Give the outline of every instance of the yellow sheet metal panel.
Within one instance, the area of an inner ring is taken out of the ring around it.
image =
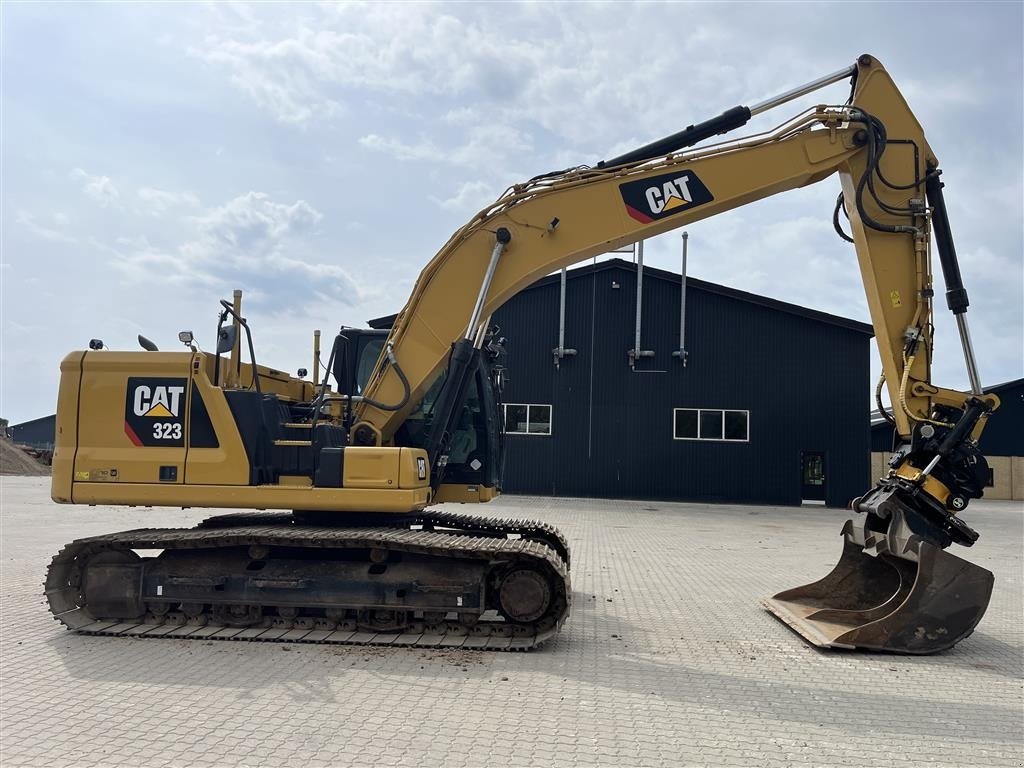
[[[420,488],[429,486],[430,482],[429,467],[429,461],[427,453],[424,449],[404,447],[400,449],[399,472],[399,488]]]
[[[222,389],[213,385],[209,377],[210,368],[197,358],[193,364],[193,383],[205,406],[217,437],[218,447],[190,448],[186,457],[185,480],[186,484],[235,485],[248,485],[250,480],[250,468],[244,445]]]
[[[493,487],[477,485],[453,484],[443,483],[434,498],[434,503],[481,503],[490,501],[501,494]]]
[[[234,486],[131,483],[76,482],[74,486],[75,503],[98,504],[118,504],[156,506],[274,509],[289,509],[394,513],[399,514],[423,510],[429,502],[430,487],[414,489],[355,489],[349,488],[331,489],[282,485]]]
[[[78,446],[74,464],[75,480],[134,483],[180,483],[184,481],[185,447],[185,427],[188,383],[190,376],[192,353],[90,351],[82,359],[82,378],[79,401]]]
[[[932,475],[925,476],[922,486],[923,490],[941,503],[945,504],[950,495],[950,489]],[[897,467],[895,471],[897,475],[906,479],[916,482],[920,476],[921,470],[904,459],[904,463]]]
[[[350,489],[399,489],[401,448],[391,447],[346,447],[344,454],[343,479],[343,488]]]
[[[303,475],[281,475],[278,480],[279,484],[283,486],[306,487],[312,487],[312,479]]]
[[[85,351],[77,351],[69,354],[63,359],[60,366],[61,376],[59,385],[56,420],[54,453],[52,461],[51,498],[57,502],[68,503],[72,502],[72,488],[75,453],[77,446],[78,416],[78,402],[81,377],[81,364]]]

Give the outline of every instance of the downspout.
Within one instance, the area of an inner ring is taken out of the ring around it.
[[[565,324],[566,302],[566,293],[567,279],[566,268],[561,268],[560,283],[560,297],[559,326],[558,347],[552,350],[554,361],[556,368],[560,367],[560,362],[563,357],[576,355],[578,350],[565,348]]]
[[[634,347],[627,352],[630,367],[634,370],[637,358],[654,357],[655,353],[653,350],[641,350],[641,344],[643,273],[643,254],[644,240],[637,242],[636,251],[637,275],[635,330],[635,340]]]
[[[680,360],[685,368],[687,361],[688,353],[685,348],[685,329],[687,284],[687,258],[688,234],[685,230],[682,234],[681,284],[680,303],[680,316],[679,349],[671,354]]]

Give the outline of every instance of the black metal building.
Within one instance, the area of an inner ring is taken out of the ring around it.
[[[7,427],[7,435],[16,443],[31,446],[38,449],[53,450],[55,437],[55,415],[50,415]]]
[[[631,262],[615,259],[567,271],[563,346],[577,351],[558,360],[561,276],[547,276],[513,298],[493,318],[507,339],[509,382],[503,395],[506,427],[505,493],[625,498],[729,501],[788,505],[815,498],[840,507],[865,491],[869,472],[870,431],[865,415],[872,330],[869,325],[695,279],[687,278],[685,344],[680,345],[680,275],[646,267],[643,272],[641,349],[654,354],[632,358],[628,353],[634,347],[637,267]],[[672,353],[686,349],[686,365]]]

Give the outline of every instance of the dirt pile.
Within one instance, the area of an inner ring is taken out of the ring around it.
[[[50,474],[50,468],[42,464],[26,454],[4,435],[0,434],[0,475],[31,476],[43,476]]]

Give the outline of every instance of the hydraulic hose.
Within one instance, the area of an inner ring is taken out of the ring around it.
[[[403,396],[399,403],[392,405],[387,404],[365,397],[362,402],[383,411],[393,412],[402,409],[409,401],[411,394],[411,387],[408,379],[398,362],[396,357],[393,352],[393,345],[389,342],[386,348],[387,360],[401,381],[403,386]]]
[[[897,426],[895,419],[885,408],[882,399],[882,392],[886,379],[884,370],[879,378],[875,391],[875,399],[878,410],[884,420],[894,427]]]

